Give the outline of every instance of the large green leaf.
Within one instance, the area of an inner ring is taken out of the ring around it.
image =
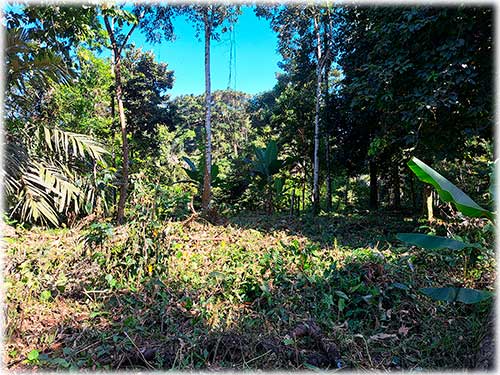
[[[182,168],[186,173],[190,179],[194,181],[199,182],[200,176],[198,171],[194,171],[186,168]]]
[[[256,160],[254,163],[254,171],[260,174],[261,174],[261,176],[265,177],[269,174],[268,167],[266,160],[266,154],[264,149],[260,148],[256,148],[255,150]]]
[[[193,162],[192,160],[185,156],[183,156],[183,160],[187,163],[191,171],[195,172],[197,171],[197,167],[196,166]]]
[[[277,159],[278,151],[276,141],[272,140],[268,143],[265,153],[266,159],[266,166],[270,166],[273,161]]]
[[[445,287],[443,288],[421,288],[420,291],[424,294],[435,300],[442,301],[452,302],[456,301],[461,302],[467,304],[472,304],[477,303],[492,297],[492,293],[488,291],[478,290],[466,288]]]
[[[461,250],[467,247],[472,247],[473,245],[468,244],[461,241],[439,236],[434,236],[422,234],[414,233],[398,233],[395,237],[401,241],[426,249],[435,250],[440,249],[444,249]]]
[[[268,168],[270,176],[271,175],[277,174],[280,170],[283,165],[284,162],[281,160],[276,159],[272,160]]]
[[[407,163],[410,168],[421,181],[431,184],[437,191],[439,195],[444,201],[453,203],[459,211],[468,216],[473,217],[486,217],[493,221],[494,219],[494,214],[480,206],[461,190],[444,177],[416,157],[414,157]]]

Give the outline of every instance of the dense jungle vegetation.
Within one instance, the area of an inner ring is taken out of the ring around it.
[[[403,6],[248,5],[276,33],[281,60],[274,88],[256,95],[229,89],[211,90],[212,44],[232,29],[243,9],[239,5],[201,4],[103,5],[48,6],[6,5],[3,12],[5,67],[3,165],[4,326],[5,336],[3,362],[8,369],[238,369],[484,369],[492,366],[492,314],[495,278],[494,227],[495,223],[493,125],[493,8],[483,6]],[[131,36],[141,32],[150,43],[169,44],[176,35],[175,17],[182,17],[194,27],[204,49],[205,94],[172,96],[168,92],[178,83],[175,71],[142,46],[131,43]],[[255,56],[256,64],[265,64],[265,56]]]

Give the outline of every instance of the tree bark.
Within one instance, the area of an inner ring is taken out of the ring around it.
[[[316,85],[316,99],[315,114],[314,137],[314,155],[313,178],[313,215],[318,215],[320,207],[319,194],[319,132],[320,110],[321,86],[321,41],[317,15],[314,18],[314,25],[316,36],[317,48],[316,54],[317,59],[316,76],[317,80]]]
[[[345,208],[347,208],[348,204],[348,200],[349,184],[349,175],[346,176],[345,194],[344,198]]]
[[[209,7],[205,7],[204,21],[205,29],[205,105],[206,109],[205,126],[206,133],[205,152],[205,166],[202,199],[202,211],[206,214],[210,208],[211,194],[211,161],[212,157],[211,150],[211,92],[210,59],[210,54],[211,24],[209,17]]]
[[[119,118],[120,122],[122,139],[122,180],[120,186],[120,195],[117,210],[117,222],[122,225],[124,218],[124,211],[128,187],[129,165],[129,152],[126,121],[122,97],[121,66],[121,50],[116,41],[112,23],[113,21],[110,22],[106,15],[104,18],[106,28],[111,42],[114,58],[115,88],[115,94],[117,102]]]
[[[433,221],[433,192],[431,187],[426,184],[423,189],[424,195],[424,211],[427,215],[427,218],[429,222]]]
[[[399,210],[401,207],[401,191],[399,171],[399,164],[396,163],[394,166],[393,186],[394,198],[394,209]]]
[[[305,210],[305,196],[306,180],[305,171],[304,174],[304,179],[302,185],[302,212],[306,211]]]
[[[325,152],[326,174],[326,209],[329,213],[332,209],[332,191],[330,151],[330,134],[328,130],[326,130],[325,145]],[[330,105],[329,86],[330,61],[325,63],[324,76],[324,85],[325,89],[324,93],[325,101],[325,105],[328,106]],[[324,31],[325,47],[325,56],[328,56],[330,52],[328,44],[329,34],[328,30],[329,30],[327,22],[324,25],[325,33]]]
[[[376,161],[374,160],[370,160],[369,164],[370,180],[370,201],[369,206],[371,210],[377,210],[378,208],[378,189],[377,172],[377,168]]]
[[[327,134],[325,140],[325,151],[326,173],[326,209],[329,213],[332,209],[332,190],[330,160],[330,138],[329,134]]]

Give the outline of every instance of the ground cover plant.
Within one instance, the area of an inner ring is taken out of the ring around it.
[[[132,4],[108,2],[89,5],[57,5],[5,4],[4,15],[6,82],[4,100],[3,178],[5,198],[1,220],[4,286],[4,364],[8,370],[452,370],[491,369],[494,363],[493,329],[495,290],[494,226],[496,217],[493,136],[493,8],[485,5],[440,7],[426,6],[391,7],[325,4]]]
[[[401,216],[356,215],[352,217],[324,216],[306,222],[284,216],[240,216],[222,227],[203,222],[168,222],[160,228],[146,229],[143,240],[131,228],[102,226],[102,232],[112,231],[111,240],[101,243],[82,241],[81,235],[92,238],[93,228],[17,231],[17,238],[8,245],[6,284],[8,290],[6,364],[12,368],[82,368],[104,369],[119,368],[233,369],[310,368],[456,368],[473,366],[491,301],[485,301],[475,305],[437,303],[417,291],[434,283],[454,283],[478,289],[490,288],[494,277],[494,260],[486,258],[476,263],[466,276],[450,255],[431,255],[426,251],[401,245],[393,235],[396,230],[414,229],[416,223]],[[142,246],[154,238],[161,252]],[[137,271],[136,262],[148,256],[148,260]],[[387,228],[393,229],[392,234],[384,234]],[[132,252],[137,240],[141,245]],[[351,236],[352,227],[359,236]],[[362,243],[367,236],[372,241]]]

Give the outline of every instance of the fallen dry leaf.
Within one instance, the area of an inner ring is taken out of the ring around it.
[[[408,332],[409,332],[410,328],[406,327],[404,324],[399,328],[398,333],[404,335],[402,336],[407,336]]]

